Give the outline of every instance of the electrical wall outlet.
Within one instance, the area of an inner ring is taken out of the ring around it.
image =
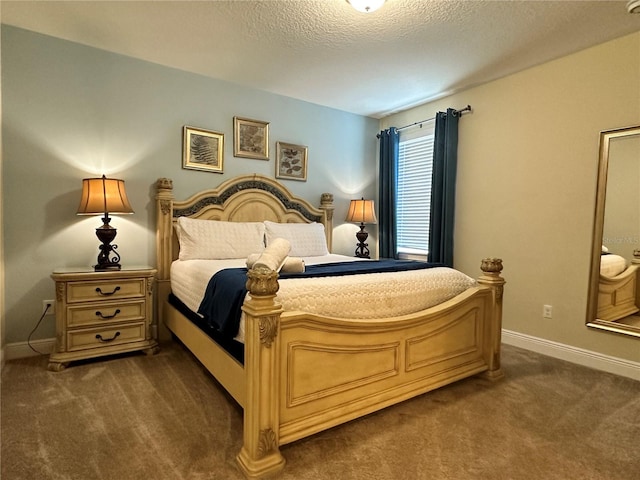
[[[552,306],[550,305],[543,305],[543,318],[550,319],[552,318]]]
[[[54,315],[55,313],[55,301],[53,300],[43,300],[42,303],[42,313],[44,313],[46,309],[46,311],[46,315]],[[48,311],[47,309],[47,305],[49,305]]]

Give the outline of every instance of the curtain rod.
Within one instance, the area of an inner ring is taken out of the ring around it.
[[[434,117],[428,119],[417,122],[397,128],[396,130],[399,131],[418,125],[420,125],[420,126],[424,123],[431,121],[432,121],[436,118]],[[468,105],[464,108],[459,110],[454,110],[454,115],[461,115],[465,112],[472,112],[472,109],[470,105]]]

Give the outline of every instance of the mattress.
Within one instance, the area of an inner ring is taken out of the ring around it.
[[[456,270],[445,267],[437,267],[424,270],[364,274],[339,277],[280,279],[279,283],[278,300],[286,311],[302,311],[331,317],[368,320],[409,314],[443,303],[476,284],[475,280]],[[218,271],[227,268],[245,267],[245,258],[224,260],[202,260],[174,261],[171,267],[171,281],[172,293],[194,312],[198,310],[210,278]],[[304,257],[305,265],[351,261],[366,261],[340,255],[332,254],[319,257]],[[242,318],[236,340],[243,342],[244,337],[244,322]]]
[[[614,277],[626,270],[627,264],[626,259],[618,255],[612,254],[608,254],[606,255],[601,255],[600,274],[604,276],[609,278]]]

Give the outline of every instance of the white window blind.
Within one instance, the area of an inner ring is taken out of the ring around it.
[[[397,248],[399,254],[420,255],[428,255],[428,249],[430,214],[431,186],[435,121],[431,121],[406,135],[401,132],[399,144],[399,152],[396,209]]]

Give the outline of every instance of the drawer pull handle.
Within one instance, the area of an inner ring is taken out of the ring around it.
[[[96,337],[94,337],[102,342],[106,342],[104,343],[110,342],[116,339],[120,334],[120,333],[121,332],[117,331],[112,338],[107,339],[103,338],[102,337],[100,334],[96,334]]]
[[[114,318],[121,312],[120,309],[116,309],[114,313],[111,315],[103,315],[102,312],[98,311],[96,311],[96,316],[98,316],[103,319],[110,319]]]
[[[120,286],[116,286],[112,292],[103,292],[100,287],[98,287],[94,290],[99,294],[105,296],[109,296],[114,294],[120,290]]]

